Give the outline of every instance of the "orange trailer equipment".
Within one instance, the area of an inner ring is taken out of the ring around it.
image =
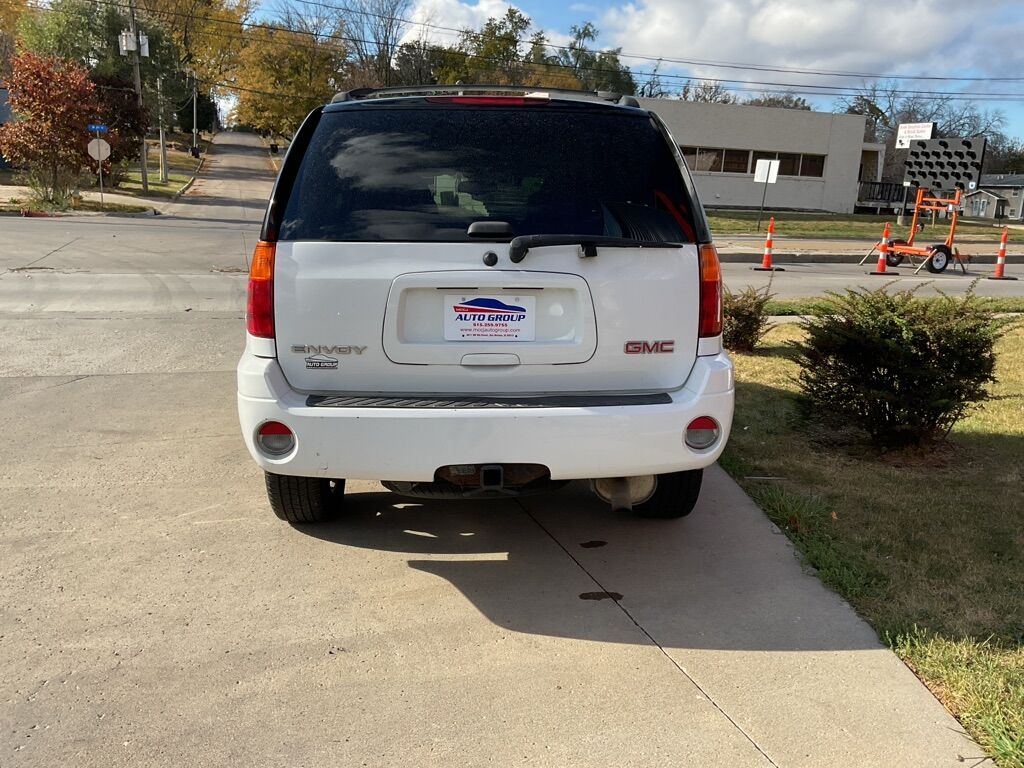
[[[894,267],[900,265],[906,256],[913,266],[915,257],[923,260],[915,269],[915,274],[924,268],[933,273],[942,273],[954,259],[966,275],[965,261],[954,244],[961,202],[962,190],[957,189],[952,198],[926,196],[925,188],[919,188],[916,195],[915,206],[909,234],[906,240],[900,239],[890,240],[887,257],[887,265]],[[917,234],[921,211],[946,211],[952,213],[949,230],[944,242],[926,246],[915,246],[914,241]],[[880,247],[880,243],[876,243],[860,263],[863,264]]]

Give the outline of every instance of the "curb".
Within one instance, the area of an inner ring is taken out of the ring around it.
[[[782,253],[774,252],[772,262],[788,264],[848,264],[856,267],[863,255],[858,254],[818,254]],[[719,258],[722,263],[741,263],[760,264],[763,258],[763,253],[725,253],[719,252]],[[969,263],[978,264],[996,264],[996,255],[972,255]]]
[[[201,158],[191,178],[178,190],[174,194],[170,199],[170,202],[176,202],[183,194],[189,190],[196,180],[206,161],[206,153]]]
[[[151,208],[145,211],[135,212],[101,211],[87,211],[35,212],[25,213],[14,211],[0,211],[0,217],[35,218],[93,218],[98,217],[131,218],[151,217],[161,215],[157,209]]]
[[[191,178],[171,197],[169,202],[176,202],[184,193],[188,191],[195,182],[200,172],[204,167],[211,150],[214,146],[213,141],[218,132],[211,135],[206,151],[202,155],[198,164]]]

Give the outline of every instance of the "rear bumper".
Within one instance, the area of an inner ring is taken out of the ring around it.
[[[664,473],[706,467],[718,458],[728,438],[733,414],[734,391],[732,363],[725,354],[698,358],[683,389],[671,394],[670,404],[593,407],[495,408],[384,408],[362,407],[328,408],[307,405],[306,396],[291,390],[276,360],[245,353],[238,366],[238,408],[243,438],[256,463],[266,471],[287,475],[335,478],[429,482],[439,467],[456,464],[505,463],[543,464],[550,469],[552,479],[579,479]],[[270,420],[284,422],[296,435],[296,448],[284,458],[270,459],[257,450],[253,438],[260,424]],[[697,416],[712,416],[722,427],[722,437],[712,448],[700,452],[687,447],[682,439],[686,425]]]

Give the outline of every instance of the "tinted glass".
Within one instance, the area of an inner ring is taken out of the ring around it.
[[[799,174],[800,160],[800,154],[779,153],[778,158],[780,162],[779,173],[781,175],[795,176]]]
[[[386,241],[464,241],[469,223],[488,220],[509,222],[515,235],[550,233],[621,236],[652,240],[690,241],[694,239],[690,202],[675,158],[659,130],[647,116],[564,109],[555,107],[467,108],[462,106],[346,110],[325,113],[305,153],[285,209],[279,235],[282,240]]]
[[[801,175],[811,177],[823,177],[824,165],[825,157],[821,155],[810,155],[804,154],[802,158]]]
[[[729,150],[725,150],[723,168],[724,172],[741,173],[747,173],[749,164],[750,152],[746,150]]]
[[[719,149],[714,149],[700,148],[697,155],[696,162],[692,170],[699,171],[721,172],[722,168],[722,162],[723,150]]]

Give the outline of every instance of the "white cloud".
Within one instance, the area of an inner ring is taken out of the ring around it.
[[[458,39],[458,32],[436,28],[443,27],[459,30],[466,28],[478,28],[490,18],[503,16],[513,4],[500,0],[478,0],[474,3],[465,3],[458,0],[416,0],[408,17],[411,21],[434,25],[434,27],[424,26],[411,26],[403,37],[403,42],[425,38],[435,43],[450,44]]]
[[[926,0],[896,2],[889,0],[638,0],[606,11],[599,24],[604,38],[629,53],[709,61],[889,74],[965,74],[965,70],[986,70],[995,75],[1024,68],[1024,56],[1013,42],[1002,48],[1000,56],[992,56],[993,36],[1005,30],[1007,19],[1023,23],[1020,4],[1014,0],[988,0],[983,11],[960,4],[938,6]],[[820,78],[800,77],[790,73],[751,73],[745,70],[666,64],[661,71],[690,72],[697,77],[741,79],[780,82],[829,82]],[[653,62],[625,59],[637,71],[651,70]],[[922,81],[911,87],[939,90],[946,86]],[[856,86],[855,79],[830,82]],[[1006,60],[1016,58],[1016,67]]]
[[[474,3],[459,2],[459,0],[417,0],[408,16],[411,21],[434,26],[410,26],[403,38],[403,42],[415,40],[424,37],[432,42],[442,44],[451,44],[458,40],[458,33],[450,30],[459,30],[467,28],[478,29],[489,19],[504,16],[509,8],[524,9],[503,0],[478,0]],[[567,45],[572,39],[567,30],[551,29],[546,28],[541,30],[549,44],[557,46]],[[528,39],[532,31],[523,36]],[[442,26],[449,29],[437,29]],[[523,11],[529,17],[528,12]]]

